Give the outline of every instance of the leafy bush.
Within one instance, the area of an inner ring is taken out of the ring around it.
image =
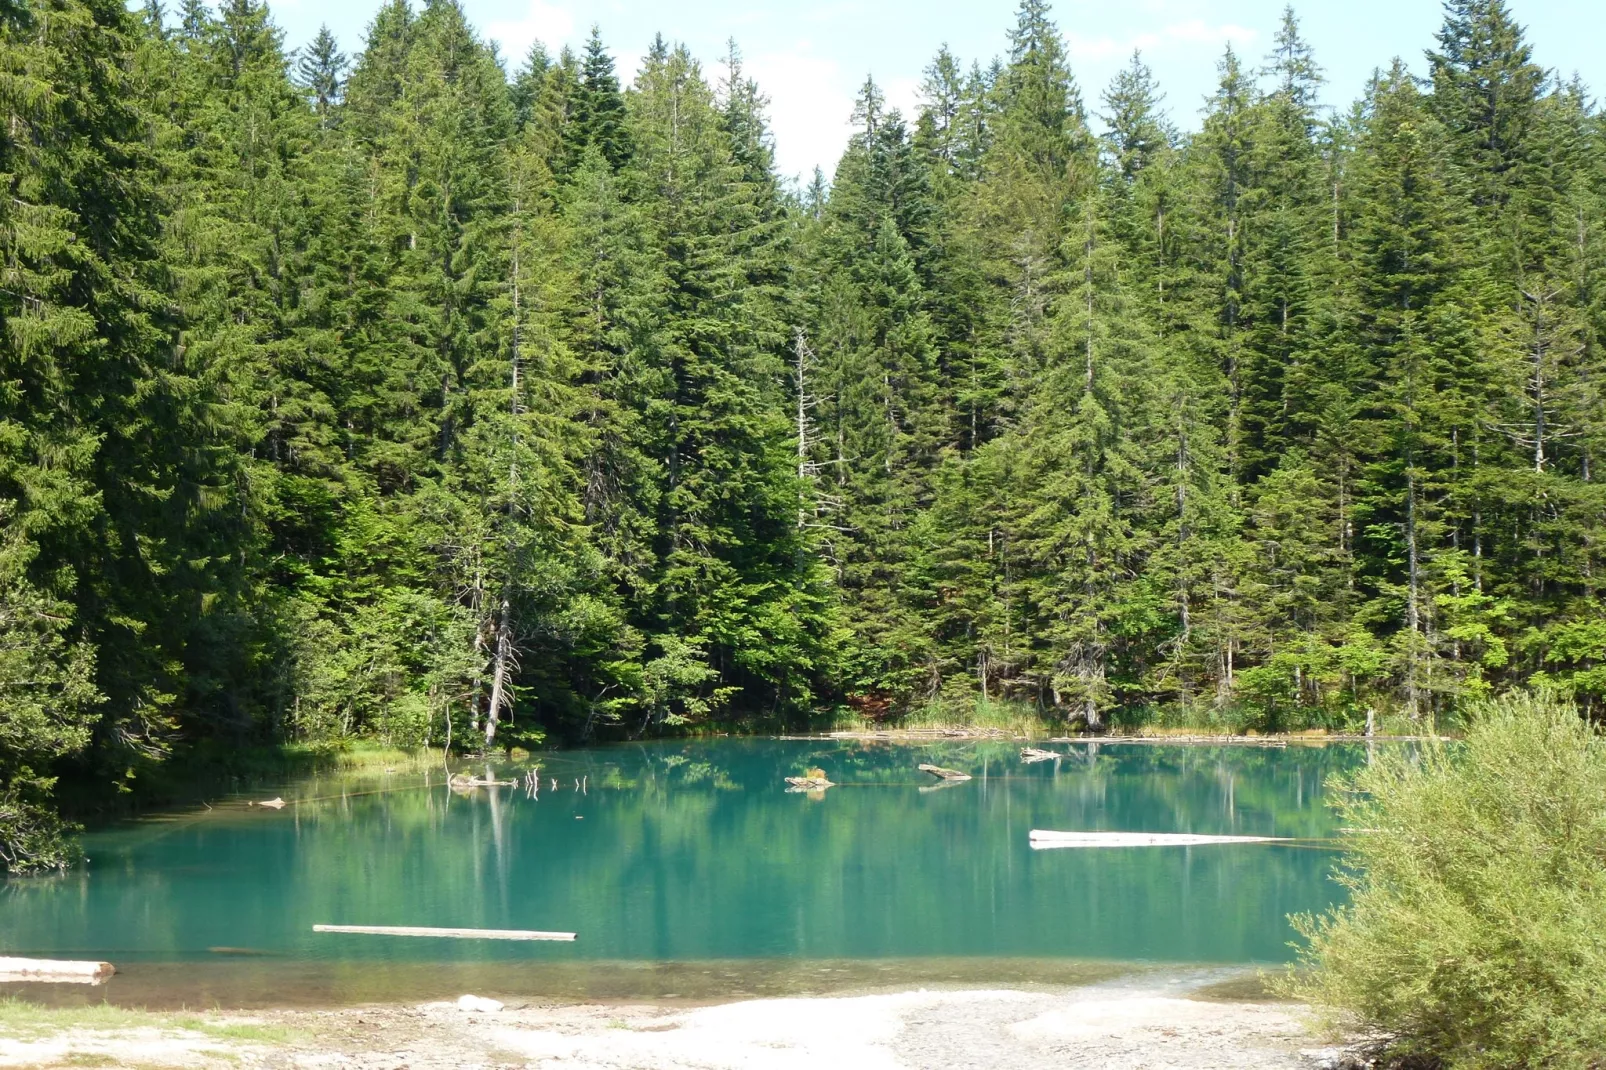
[[[1339,1022],[1387,1034],[1397,1054],[1436,1057],[1453,1068],[1606,1068],[1606,739],[1567,707],[1550,698],[1524,695],[1484,703],[1473,712],[1464,742],[1385,750],[1337,791],[1343,823],[1353,829],[1339,879],[1352,891],[1352,903],[1320,917],[1296,917],[1303,963],[1282,984],[1286,991],[1328,1009]]]

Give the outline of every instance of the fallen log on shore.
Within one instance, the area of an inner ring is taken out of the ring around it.
[[[0,957],[0,982],[55,982],[100,983],[115,973],[115,967],[108,962],[55,960],[12,957]]]
[[[1097,736],[1053,737],[1047,742],[1102,744],[1152,744],[1253,746],[1267,748],[1287,748],[1291,739],[1278,737],[1219,735],[1174,735],[1170,736]],[[1325,737],[1312,737],[1314,741]],[[1305,742],[1302,738],[1296,742]]]
[[[574,941],[578,937],[575,933],[517,930],[418,927],[412,926],[361,926],[316,924],[312,927],[314,932],[421,937],[510,940],[515,941]]]
[[[929,764],[921,764],[916,768],[946,781],[965,781],[973,779],[970,774],[960,771]]]
[[[1287,837],[1236,836],[1111,832],[1068,832],[1048,830],[1030,830],[1028,843],[1034,849],[1189,846],[1291,842]]]

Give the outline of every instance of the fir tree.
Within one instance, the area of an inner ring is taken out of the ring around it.
[[[325,24],[297,64],[298,83],[311,93],[318,116],[327,122],[331,112],[340,102],[348,60],[338,49],[338,44]]]

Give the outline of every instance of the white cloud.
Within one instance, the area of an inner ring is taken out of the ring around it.
[[[501,52],[511,67],[515,68],[522,64],[532,45],[539,40],[554,52],[573,38],[576,22],[572,13],[564,7],[541,0],[531,0],[523,18],[491,21],[487,26],[486,35],[500,44]]]
[[[1136,49],[1151,50],[1161,39],[1152,34],[1142,34],[1119,40],[1109,36],[1087,37],[1073,32],[1066,34],[1066,43],[1069,56],[1076,63],[1102,63],[1125,58]]]
[[[782,175],[799,177],[806,183],[817,163],[829,176],[851,133],[850,120],[853,104],[852,78],[847,78],[835,60],[809,54],[800,50],[751,56],[745,62],[746,70],[770,99],[769,113],[777,149],[777,166]]]
[[[1167,39],[1187,43],[1205,43],[1223,46],[1229,42],[1241,47],[1252,43],[1258,36],[1257,31],[1230,23],[1211,25],[1200,19],[1195,18],[1166,26],[1162,32]]]
[[[919,114],[921,78],[901,77],[891,79],[883,83],[879,83],[883,93],[887,110],[899,110],[908,126],[912,129]]]
[[[1208,45],[1220,48],[1231,42],[1235,48],[1241,49],[1251,44],[1259,34],[1254,30],[1230,23],[1213,25],[1198,17],[1165,25],[1157,31],[1144,32],[1120,39],[1109,36],[1088,37],[1071,32],[1066,34],[1067,50],[1073,61],[1090,64],[1102,64],[1127,58],[1137,49],[1146,53],[1177,46]]]

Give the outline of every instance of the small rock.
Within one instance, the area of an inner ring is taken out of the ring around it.
[[[1344,1064],[1344,1052],[1339,1048],[1303,1049],[1299,1054],[1304,1062],[1315,1070],[1339,1070]]]
[[[495,1013],[503,1010],[504,1004],[493,999],[466,994],[457,999],[457,1006],[460,1010],[481,1013]]]

